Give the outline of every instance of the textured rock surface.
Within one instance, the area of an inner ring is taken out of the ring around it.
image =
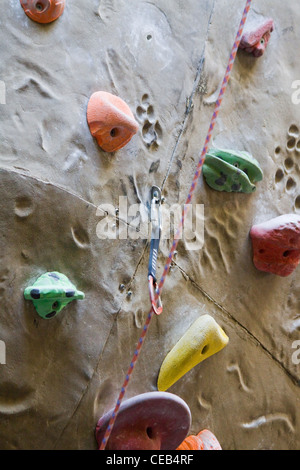
[[[105,212],[100,203],[119,208],[119,196],[128,196],[128,204],[146,203],[151,185],[161,185],[166,204],[184,203],[204,140],[244,5],[244,0],[164,0],[149,2],[138,0],[85,0],[71,0],[58,20],[46,27],[29,20],[18,2],[9,1],[1,22],[0,78],[6,89],[5,102],[1,95],[0,182],[0,290],[1,294],[0,339],[6,346],[6,365],[0,365],[0,449],[97,449],[94,429],[99,418],[114,406],[149,310],[149,297],[147,287],[148,247],[145,239],[129,237],[125,240],[101,240],[97,235],[97,227]],[[187,250],[185,241],[180,242],[175,262],[166,282],[162,296],[164,311],[160,317],[154,317],[125,398],[156,390],[157,378],[163,359],[199,315],[211,314],[231,339],[222,353],[203,361],[169,390],[187,402],[193,415],[190,435],[209,428],[217,437],[223,449],[299,449],[300,424],[299,390],[300,366],[293,358],[293,343],[299,339],[300,270],[285,279],[259,272],[253,264],[249,232],[252,226],[286,213],[300,213],[299,170],[300,105],[292,103],[293,82],[299,79],[300,58],[292,44],[300,44],[300,12],[297,2],[253,1],[252,16],[271,17],[277,22],[266,52],[259,61],[240,50],[214,133],[214,147],[249,151],[262,167],[264,178],[253,195],[216,193],[200,181],[193,202],[204,205],[205,217],[204,244],[200,250]],[[141,130],[114,158],[102,151],[91,135],[85,118],[90,95],[101,89],[122,97],[133,111]],[[47,322],[37,315],[31,302],[24,301],[24,288],[48,270],[65,273],[85,295],[85,301],[71,302],[57,318]],[[171,243],[162,239],[157,274],[161,273]],[[109,212],[111,225],[129,228],[114,210]]]

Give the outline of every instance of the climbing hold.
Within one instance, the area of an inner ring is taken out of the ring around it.
[[[229,339],[223,330],[211,316],[207,315],[201,315],[194,323],[167,355],[162,365],[159,373],[157,386],[159,391],[165,391],[170,387],[191,369],[204,360],[223,349],[228,343]]]
[[[187,437],[176,450],[222,450],[221,446],[217,439],[211,431],[207,430],[202,430],[197,436],[193,435]]]
[[[218,191],[246,193],[253,193],[256,189],[255,183],[263,179],[263,173],[257,160],[252,157],[248,152],[240,151],[214,149],[210,149],[206,155],[203,167],[203,174],[206,181],[210,187]]]
[[[121,405],[118,413],[111,433],[106,446],[106,450],[175,450],[182,441],[187,436],[191,423],[191,413],[189,407],[182,399],[175,395],[165,392],[148,392],[126,400]],[[102,417],[98,422],[96,426],[96,439],[100,449],[100,447],[114,410],[111,410]]]
[[[38,314],[45,319],[49,319],[54,317],[69,303],[73,300],[84,299],[85,296],[83,292],[77,290],[76,288],[65,275],[57,272],[47,272],[39,277],[33,285],[26,288],[24,294],[25,299],[32,300]]]
[[[23,8],[27,16],[33,20],[39,23],[45,24],[50,23],[54,21],[61,16],[64,10],[65,6],[65,0],[20,0],[21,5]]]
[[[286,277],[293,273],[300,261],[300,216],[293,214],[286,214],[270,220],[261,224],[253,226],[250,232],[250,236],[252,240],[253,252],[253,260],[254,264],[258,270],[278,275],[282,277]]]
[[[120,98],[107,92],[100,91],[93,94],[89,101],[87,109],[87,119],[91,134],[96,138],[99,145],[105,152],[113,152],[118,150],[125,146],[137,132],[139,127],[134,118],[133,114],[127,104]]]
[[[254,21],[246,23],[243,35],[239,47],[247,52],[251,54],[255,57],[261,57],[264,53],[266,49],[270,39],[272,33],[274,29],[274,23],[273,19],[269,18],[270,19],[264,19],[262,22],[258,23]]]

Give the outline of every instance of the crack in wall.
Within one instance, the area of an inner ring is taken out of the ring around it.
[[[120,304],[120,306],[113,318],[112,324],[99,356],[96,365],[90,378],[87,383],[87,384],[80,397],[71,415],[56,441],[53,448],[55,449],[57,443],[60,441],[61,437],[65,431],[76,412],[79,408],[82,401],[86,395],[89,389],[90,385],[94,378],[101,362],[103,356],[105,352],[106,346],[108,343],[119,316],[119,315],[122,310],[123,305],[126,300],[127,299],[123,298]],[[146,245],[141,255],[133,274],[128,284],[128,289],[130,289],[135,277],[137,271],[144,257],[146,249],[147,249],[147,245]]]
[[[199,90],[199,85],[201,81],[204,62],[205,60],[205,55],[206,43],[208,39],[211,24],[213,15],[215,10],[215,4],[216,0],[214,0],[211,12],[209,18],[203,50],[201,56],[194,81],[193,87],[192,91],[190,95],[187,99],[187,105],[184,117],[182,121],[180,130],[173,149],[167,171],[162,183],[161,187],[161,191],[162,191],[170,174],[171,168],[180,142],[188,121],[190,115],[193,108],[193,100],[195,95]]]
[[[295,385],[299,386],[299,378],[293,375],[284,365],[280,360],[269,351],[267,347],[263,345],[259,339],[241,323],[236,319],[232,313],[231,313],[217,301],[207,292],[192,278],[189,275],[177,262],[173,261],[173,265],[177,267],[183,275],[196,289],[200,291],[203,296],[212,303],[213,303],[215,307],[222,311],[222,313],[240,328],[257,346],[261,347],[264,352],[281,367],[288,376],[295,384]]]

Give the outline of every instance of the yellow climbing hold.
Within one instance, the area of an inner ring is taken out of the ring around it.
[[[229,338],[215,320],[209,315],[201,315],[192,325],[174,347],[167,355],[160,369],[157,386],[159,391],[164,391],[169,388],[184,375],[199,363],[221,350],[227,345]]]

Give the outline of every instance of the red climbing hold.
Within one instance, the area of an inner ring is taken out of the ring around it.
[[[262,23],[258,24],[257,22],[250,22],[248,26],[245,27],[245,30],[240,43],[240,48],[251,54],[255,57],[261,57],[264,53],[266,49],[270,39],[272,33],[274,29],[274,23],[273,19],[265,19]]]
[[[273,219],[261,224],[253,226],[250,232],[250,236],[252,240],[253,252],[253,258],[254,264],[258,270],[275,274],[282,277],[286,277],[293,273],[300,261],[300,216],[293,214],[287,214]]]

